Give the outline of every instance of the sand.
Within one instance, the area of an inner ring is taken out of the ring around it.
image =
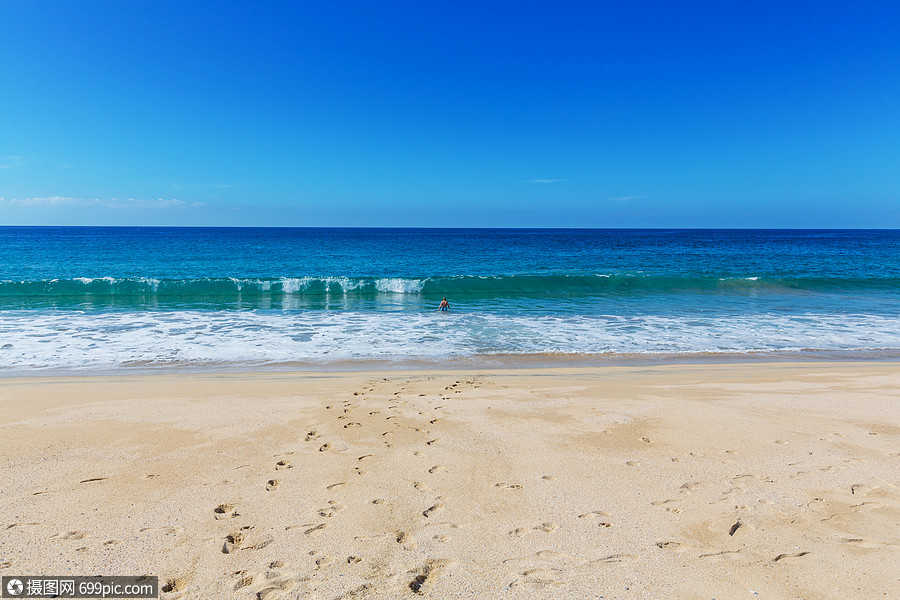
[[[166,586],[161,598],[567,598],[740,598],[900,598],[900,367],[895,363],[777,363],[366,373],[134,374],[113,377],[9,378],[0,382],[0,574],[157,574]]]

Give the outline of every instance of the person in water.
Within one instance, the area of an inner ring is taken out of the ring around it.
[[[444,297],[440,304],[439,309],[441,311],[449,311],[450,307],[446,297]]]

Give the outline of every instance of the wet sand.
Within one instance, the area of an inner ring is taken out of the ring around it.
[[[165,585],[161,598],[717,598],[900,598],[900,366],[894,362],[775,363],[349,373],[177,374],[0,379],[0,574],[157,574]]]

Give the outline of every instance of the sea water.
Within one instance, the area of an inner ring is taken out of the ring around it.
[[[373,364],[492,364],[527,359],[590,362],[629,357],[774,356],[900,357],[900,231],[391,229],[0,227],[0,372],[19,373],[140,368],[257,368],[263,366],[333,367]],[[451,303],[449,313],[436,310],[443,297]]]

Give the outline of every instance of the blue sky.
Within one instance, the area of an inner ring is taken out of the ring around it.
[[[4,0],[0,5],[0,224],[386,226],[791,227],[900,227],[900,5],[892,2],[552,2],[406,2],[238,3]]]

